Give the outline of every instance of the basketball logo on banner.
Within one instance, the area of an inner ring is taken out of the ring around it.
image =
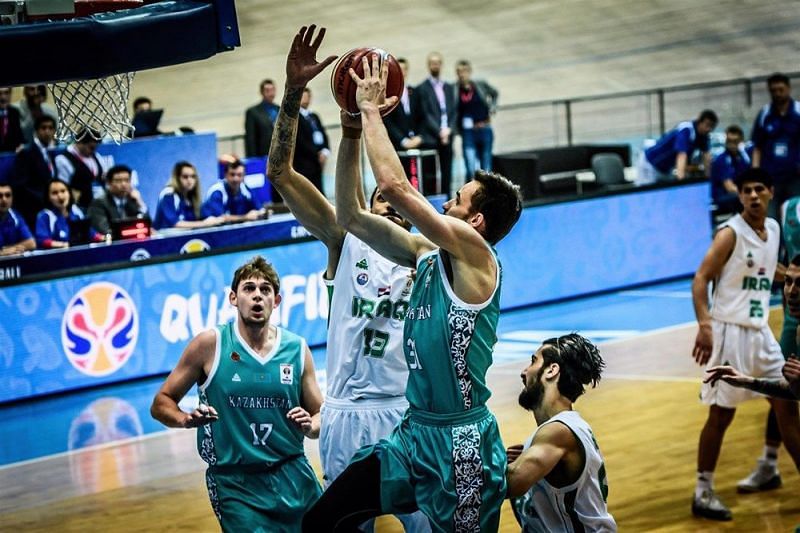
[[[106,282],[97,282],[84,287],[73,296],[66,308],[62,321],[62,344],[65,354],[72,365],[83,374],[94,377],[106,376],[115,372],[126,363],[134,351],[138,336],[138,313],[133,301],[126,291],[114,284]]]

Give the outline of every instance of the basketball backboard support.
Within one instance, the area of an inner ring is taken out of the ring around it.
[[[0,86],[17,86],[46,82],[91,79],[127,72],[132,72],[205,59],[223,51],[231,50],[240,45],[234,0],[167,0],[143,5],[137,8],[106,12],[63,20],[37,20],[0,26],[0,48],[9,52],[4,55],[4,67],[0,71]]]

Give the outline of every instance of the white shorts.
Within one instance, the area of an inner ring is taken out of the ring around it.
[[[376,443],[389,435],[402,418],[408,408],[408,403],[404,396],[399,398],[361,400],[355,401],[326,398],[321,410],[321,422],[319,447],[322,466],[324,487],[327,488],[335,478],[339,476],[349,464],[353,456],[361,447]],[[397,515],[406,532],[427,533],[431,531],[429,520],[422,512],[418,511],[411,514]],[[370,520],[361,526],[362,531],[369,532],[374,531],[374,521]]]
[[[782,378],[781,370],[785,362],[780,347],[768,325],[758,329],[712,320],[713,349],[707,367],[719,365],[730,365],[743,373],[754,377],[773,378]],[[733,387],[719,380],[713,387],[704,383],[701,388],[701,401],[705,404],[728,408],[734,408],[744,401],[756,398],[764,398],[764,395],[747,389]]]

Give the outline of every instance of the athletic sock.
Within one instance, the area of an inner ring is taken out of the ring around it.
[[[774,446],[765,445],[763,454],[762,459],[765,463],[777,469],[778,447],[772,447]]]
[[[697,472],[697,482],[695,490],[695,498],[699,499],[702,494],[705,490],[713,490],[713,481],[714,471],[705,471],[703,472]]]

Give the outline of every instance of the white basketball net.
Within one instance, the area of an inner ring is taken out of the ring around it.
[[[56,136],[59,141],[67,143],[75,140],[79,132],[86,131],[99,142],[106,137],[110,137],[118,144],[122,141],[130,138],[132,126],[127,106],[131,85],[135,72],[111,75],[103,78],[50,83],[49,87],[58,110],[58,127]]]

